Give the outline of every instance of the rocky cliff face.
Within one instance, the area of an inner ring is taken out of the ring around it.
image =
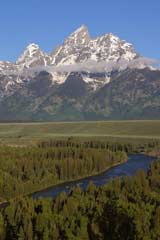
[[[86,26],[81,26],[81,27],[69,36],[65,41],[63,45],[56,49],[56,51],[52,54],[52,58],[53,58],[52,64],[59,65],[68,65],[76,63],[83,63],[89,60],[93,60],[98,62],[101,61],[113,61],[117,62],[118,60],[123,59],[129,61],[137,57],[138,56],[133,47],[132,44],[126,42],[126,41],[122,40],[110,33],[103,36],[98,37],[94,39],[91,39],[88,30]]]
[[[160,71],[150,67],[140,61],[140,55],[135,51],[133,45],[121,39],[111,33],[92,39],[86,26],[82,25],[66,39],[62,45],[58,47],[51,53],[46,53],[40,49],[38,45],[33,43],[27,46],[27,47],[15,63],[0,61],[0,120],[61,120],[108,119],[119,119],[156,118],[160,118],[159,97]]]
[[[28,45],[24,51],[15,63],[7,62],[0,61],[0,71],[3,93],[3,95],[1,91],[0,95],[1,97],[10,94],[10,89],[14,90],[18,87],[17,83],[21,84],[31,79],[38,72],[42,70],[46,70],[45,67],[50,66],[51,73],[53,77],[53,84],[61,84],[67,79],[68,73],[73,71],[76,63],[76,70],[78,70],[78,64],[84,64],[79,66],[81,72],[85,66],[90,62],[90,66],[94,65],[98,62],[110,62],[115,63],[121,60],[130,61],[138,57],[138,55],[131,44],[123,40],[121,40],[117,37],[110,33],[103,36],[98,37],[91,40],[89,32],[86,26],[82,25],[65,40],[63,44],[54,50],[53,53],[46,53],[40,49],[38,45],[33,43]],[[108,74],[100,81],[99,77],[95,78],[96,74],[92,79],[92,75],[88,73],[88,76],[85,76],[85,80],[89,82],[93,90],[95,90],[99,87],[103,86],[107,82],[109,81]],[[65,70],[66,66],[70,66],[70,69]],[[60,70],[57,68],[60,67]],[[52,68],[54,69],[52,72]]]
[[[31,81],[26,83],[26,85],[19,89],[13,94],[3,99],[0,104],[0,120],[57,120],[55,121],[64,120],[87,120],[122,119],[160,119],[160,71],[152,71],[147,68],[143,69],[127,69],[120,72],[115,72],[111,74],[110,79],[111,81],[96,91],[92,91],[90,85],[83,80],[83,74],[79,73],[71,73],[63,84],[52,85],[52,75],[46,72],[42,72]]]

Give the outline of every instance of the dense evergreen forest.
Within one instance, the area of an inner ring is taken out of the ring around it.
[[[18,147],[0,146],[0,202],[5,201],[3,200],[31,193],[46,188],[49,186],[63,182],[77,179],[104,171],[104,170],[127,160],[127,154],[135,152],[150,152],[154,150],[154,154],[156,148],[159,149],[159,142],[155,141],[151,141],[139,144],[112,142],[93,140],[80,141],[73,138],[61,140],[51,140],[39,143],[35,146],[25,147]]]
[[[140,170],[134,177],[126,177],[122,179],[118,178],[101,187],[96,188],[93,184],[89,185],[87,190],[83,191],[78,187],[73,189],[69,196],[62,192],[56,199],[40,199],[36,200],[26,197],[11,201],[10,205],[5,209],[1,209],[0,220],[0,240],[70,240],[108,240],[156,240],[160,239],[160,160],[152,164],[147,174]]]
[[[156,156],[160,154],[160,146],[158,141],[151,141],[139,143],[127,143],[111,142],[96,140],[89,140],[81,141],[70,138],[63,140],[52,140],[38,143],[36,146],[24,147],[18,147],[0,146],[0,203],[9,199],[9,205],[5,208],[1,208],[0,215],[0,240],[62,240],[105,239],[114,240],[123,239],[148,240],[153,239],[157,240],[160,239],[160,233],[159,229],[160,223],[160,162],[152,164],[147,174],[141,171],[134,177],[114,180],[102,187],[96,188],[94,185],[90,184],[87,190],[83,192],[79,187],[73,189],[68,197],[65,193],[61,193],[56,199],[43,199],[33,200],[31,197],[23,196],[36,191],[58,183],[76,179],[101,172],[108,168],[128,160],[127,159],[127,154],[132,153],[147,153]]]
[[[116,144],[109,144],[102,142],[77,142],[70,140],[51,141],[40,143],[36,146],[26,147],[18,147],[0,146],[0,195],[1,203],[4,199],[8,199],[33,192],[61,182],[72,180],[101,172],[112,166],[123,162],[127,160],[127,151],[131,151],[131,146]]]

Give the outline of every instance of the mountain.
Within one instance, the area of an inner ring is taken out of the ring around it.
[[[117,61],[121,59],[125,59],[125,60],[129,61],[133,59],[138,56],[133,47],[132,44],[126,42],[126,41],[122,40],[110,33],[96,38],[91,40],[88,30],[86,26],[82,26],[78,29],[67,38],[62,46],[58,47],[55,52],[54,51],[52,55],[53,59],[52,63],[58,65],[64,65],[62,64],[70,65],[70,64],[86,62],[88,60],[94,60],[98,62],[101,61],[107,61],[107,62],[111,60],[116,62]]]
[[[0,61],[0,120],[72,120],[115,119],[137,119],[160,118],[160,71],[155,69],[143,61],[143,58],[135,51],[133,45],[124,41],[110,33],[92,39],[86,26],[83,25],[67,37],[62,45],[58,47],[51,53],[45,53],[36,43],[29,44],[15,63]]]
[[[27,80],[32,79],[35,74],[41,70],[46,70],[46,66],[51,66],[47,70],[52,74],[53,78],[53,83],[60,84],[64,82],[67,79],[68,73],[74,71],[74,67],[77,71],[80,67],[81,72],[85,66],[91,67],[94,65],[95,67],[97,63],[105,62],[111,62],[111,61],[115,63],[121,60],[124,60],[128,62],[138,57],[139,56],[134,49],[132,45],[123,40],[121,40],[117,37],[110,33],[103,36],[98,37],[91,40],[89,32],[86,26],[83,25],[79,28],[68,37],[66,39],[63,44],[55,49],[52,53],[48,54],[41,50],[39,46],[35,43],[29,44],[21,55],[15,63],[6,62],[0,61],[0,74],[6,78],[10,79],[9,82],[4,80],[5,84],[5,91],[3,95],[8,94],[8,85],[12,86],[17,83],[17,80],[21,83]],[[108,75],[101,81],[99,81],[99,77],[93,79],[89,73],[85,80],[91,83],[93,90],[95,90],[99,87],[103,86],[105,82],[109,82]],[[88,73],[92,72],[96,72],[98,71],[93,69]],[[16,75],[18,80],[14,79]],[[66,68],[70,65],[70,69]]]
[[[42,51],[37,44],[32,43],[31,45],[30,43],[24,51],[22,55],[17,59],[16,64],[20,69],[30,68],[32,67],[44,65],[45,66],[49,64],[50,64],[51,58],[51,57]]]
[[[87,120],[122,119],[160,119],[160,71],[158,70],[151,71],[148,67],[144,69],[127,69],[120,72],[116,72],[112,73],[110,83],[106,84],[96,92],[93,92],[89,85],[83,80],[83,74],[79,73],[71,73],[63,84],[52,85],[52,75],[46,72],[42,72],[31,81],[12,95],[4,99],[0,104],[1,120],[54,120],[58,121],[63,120]]]
[[[127,69],[114,75],[114,76],[111,82],[103,87],[98,91],[91,96],[86,102],[84,111],[86,119],[96,118],[113,119],[160,119],[160,71],[158,70],[151,71],[148,67],[144,69]]]

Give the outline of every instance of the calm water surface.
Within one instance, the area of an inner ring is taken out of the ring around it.
[[[98,175],[89,177],[79,180],[67,183],[60,184],[56,186],[54,186],[45,190],[43,190],[34,194],[33,193],[33,198],[37,198],[42,197],[42,198],[49,197],[55,197],[59,194],[64,191],[68,193],[69,193],[72,187],[75,186],[79,186],[83,189],[84,189],[88,186],[89,182],[93,182],[96,186],[100,186],[105,184],[108,181],[116,177],[127,176],[131,176],[135,174],[138,170],[142,169],[145,171],[147,171],[151,162],[155,160],[155,158],[148,156],[140,154],[135,154],[133,155],[129,155],[128,161],[120,165],[114,167]]]

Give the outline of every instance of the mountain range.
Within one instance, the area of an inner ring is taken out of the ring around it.
[[[49,53],[42,51],[38,45],[33,43],[28,45],[22,54],[15,63],[0,61],[0,121],[7,121],[18,120],[25,121],[65,121],[88,120],[123,119],[156,119],[160,118],[160,70],[152,67],[149,61],[134,50],[133,45],[119,38],[111,33],[92,39],[86,26],[82,25],[66,39],[62,45],[57,47],[53,52]]]

